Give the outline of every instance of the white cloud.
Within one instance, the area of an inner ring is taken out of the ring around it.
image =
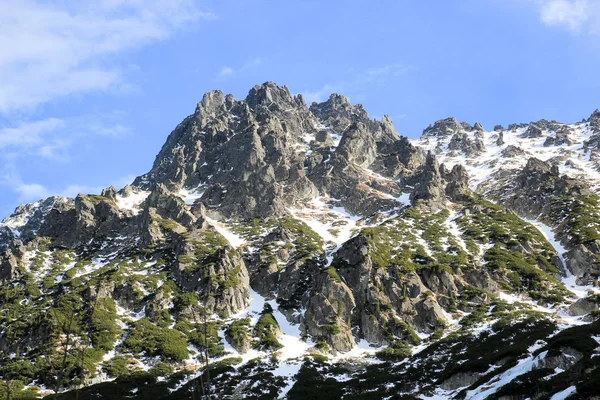
[[[548,26],[565,28],[575,34],[583,32],[586,33],[596,33],[600,32],[600,2],[597,0],[535,0],[538,7],[539,16],[542,22]]]
[[[0,4],[0,101],[0,114],[29,109],[64,96],[107,89],[120,85],[125,85],[117,56],[124,51],[140,47],[157,40],[165,39],[176,30],[200,18],[213,18],[213,14],[200,12],[194,0],[102,0],[91,2],[74,2],[67,6],[65,2],[49,2],[41,0],[3,0]]]
[[[257,57],[247,61],[239,67],[234,68],[227,66],[222,67],[216,75],[217,78],[222,80],[247,71],[257,67],[262,64],[263,60]]]
[[[42,146],[47,143],[48,136],[59,129],[64,128],[65,124],[63,120],[55,118],[49,118],[43,120],[21,123],[14,127],[9,127],[0,129],[0,150],[7,148],[13,148],[28,149]]]
[[[351,70],[350,78],[336,83],[328,83],[316,90],[312,91],[306,91],[302,93],[306,103],[310,105],[313,101],[318,102],[324,101],[333,93],[339,93],[348,95],[359,92],[366,86],[376,84],[383,84],[393,78],[407,74],[412,68],[402,64],[390,64],[377,67],[373,67],[362,71],[357,71]]]
[[[343,87],[341,86],[330,84],[326,84],[318,90],[312,91],[307,91],[302,93],[305,101],[308,105],[312,104],[314,102],[320,102],[324,101],[333,93],[339,92],[343,91]]]
[[[18,201],[23,202],[34,202],[38,200],[46,198],[50,196],[50,191],[44,186],[40,184],[35,183],[31,184],[20,183],[13,187],[13,190],[17,193],[18,197]]]
[[[9,164],[4,167],[4,169],[0,177],[0,183],[9,187],[16,193],[18,202],[33,202],[49,196],[51,192],[44,186],[37,183],[24,183],[13,164]]]
[[[51,159],[68,160],[68,150],[76,140],[83,137],[102,136],[113,138],[120,138],[131,134],[130,128],[118,122],[121,116],[114,114],[90,115],[67,119],[49,118],[36,121],[19,122],[11,127],[0,128],[0,158],[13,159],[24,156],[38,156]]]
[[[75,197],[78,193],[93,194],[99,194],[105,188],[112,185],[119,189],[132,182],[135,177],[131,175],[124,176],[114,179],[103,186],[95,185],[70,184],[62,188],[56,188],[52,189],[39,183],[27,183],[23,181],[14,164],[6,164],[0,176],[0,185],[8,186],[17,196],[16,201],[20,203],[30,203],[56,195],[67,197]]]
[[[231,67],[222,67],[218,74],[216,75],[220,78],[223,78],[231,75],[235,72],[234,71]]]

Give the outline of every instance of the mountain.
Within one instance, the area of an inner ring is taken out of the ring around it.
[[[346,97],[333,93],[327,101],[307,106],[301,95],[293,96],[288,89],[269,82],[253,87],[243,101],[217,91],[206,93],[191,116],[186,117],[170,134],[149,171],[121,190],[110,187],[97,194],[80,194],[75,198],[55,197],[20,206],[0,224],[0,374],[5,398],[33,398],[44,395],[59,399],[317,398],[322,399],[565,399],[600,398],[600,350],[600,111],[576,125],[544,120],[486,131],[478,122],[474,126],[448,117],[426,128],[419,139],[410,140],[397,133],[390,118],[372,119],[361,105],[352,105]]]

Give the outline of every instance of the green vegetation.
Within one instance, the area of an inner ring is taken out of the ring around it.
[[[99,204],[101,202],[108,202],[112,201],[108,198],[100,195],[91,194],[87,194],[89,195],[84,195],[83,198],[86,201],[88,201],[95,205]]]
[[[192,241],[194,248],[194,253],[196,260],[200,261],[213,254],[220,250],[228,247],[228,242],[222,235],[217,232],[212,231],[208,230],[204,230],[199,233],[200,237],[196,236]]]
[[[188,341],[198,348],[201,353],[207,351],[210,357],[219,357],[226,354],[222,341],[218,334],[221,327],[221,323],[213,321],[209,321],[205,323],[196,323],[192,324],[184,321],[178,321],[174,328],[183,333],[188,337]]]
[[[566,222],[566,232],[571,236],[574,243],[579,244],[595,240],[600,238],[600,196],[594,194],[589,195],[581,195],[574,197],[558,197],[554,199],[553,206],[553,217],[557,223]]]
[[[323,239],[305,223],[299,220],[289,217],[285,217],[278,220],[278,226],[288,230],[294,235],[294,239],[293,243],[296,251],[296,258],[299,259],[321,253],[324,246]]]
[[[262,350],[277,350],[283,347],[277,338],[277,334],[280,330],[279,325],[273,315],[273,308],[267,303],[266,303],[259,319],[254,328],[254,335],[257,339],[253,346],[255,349]]]
[[[293,254],[294,259],[302,261],[321,254],[325,244],[322,238],[305,223],[297,219],[290,217],[285,217],[277,218],[272,217],[263,219],[256,218],[235,224],[232,228],[233,231],[248,241],[258,240],[256,239],[267,232],[274,232],[284,230],[289,234],[291,241],[284,246]],[[270,255],[278,248],[274,243],[265,243],[261,250],[261,255],[268,260],[275,261],[276,259]]]
[[[133,361],[132,357],[124,355],[116,355],[111,359],[102,363],[102,370],[112,377],[121,377],[129,375],[132,371],[132,369],[135,364]]]
[[[241,348],[250,341],[250,326],[251,322],[250,318],[242,318],[234,321],[227,327],[226,334],[230,339],[234,348]]]
[[[189,308],[193,307],[197,307],[199,304],[199,298],[197,294],[188,292],[179,293],[173,300],[174,308],[177,313],[180,313]]]
[[[174,369],[172,366],[165,363],[161,361],[160,361],[155,364],[152,367],[149,371],[150,374],[156,377],[164,377],[169,376],[174,373]]]
[[[331,323],[329,324],[320,325],[322,326],[320,328],[324,331],[329,335],[336,335],[340,333],[341,331],[339,325],[336,323]]]
[[[96,304],[92,307],[89,328],[89,333],[92,344],[94,347],[106,351],[112,350],[115,341],[120,330],[117,320],[116,306],[114,300],[111,298],[104,297],[97,300]]]
[[[369,255],[378,268],[386,268],[393,264],[398,267],[404,272],[416,271],[422,269],[431,269],[438,272],[445,271],[450,272],[467,266],[469,262],[469,256],[449,231],[446,224],[449,214],[447,209],[434,214],[426,214],[415,208],[408,208],[401,217],[389,220],[375,227],[370,227],[362,230],[360,235],[364,237],[369,244]],[[425,249],[426,244],[429,254]]]
[[[457,221],[470,241],[482,245],[494,244],[484,253],[487,268],[506,276],[508,283],[505,289],[516,290],[527,290],[532,298],[549,303],[562,302],[568,292],[557,279],[559,271],[552,263],[552,258],[557,254],[545,237],[532,225],[525,222],[513,213],[480,198],[474,197],[468,205],[479,211],[458,218]]]
[[[323,271],[326,273],[336,282],[341,283],[342,281],[342,279],[334,266],[331,266],[327,268]]]
[[[158,224],[161,228],[162,229],[168,231],[180,232],[184,232],[187,230],[176,221],[171,219],[165,218],[163,218],[157,215],[153,215],[152,218],[152,222],[154,222]]]
[[[163,328],[153,324],[148,318],[143,318],[132,324],[128,335],[124,342],[125,348],[135,354],[139,354],[144,353],[149,356],[160,356],[163,360],[170,361],[180,362],[189,357],[187,346],[187,341],[185,335],[179,331],[167,328]]]
[[[398,340],[400,341],[395,341],[389,346],[383,350],[377,352],[377,357],[383,360],[390,361],[399,361],[404,359],[412,354],[412,347],[408,342],[403,340]]]

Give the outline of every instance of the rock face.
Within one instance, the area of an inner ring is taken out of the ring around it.
[[[443,120],[436,121],[433,125],[429,125],[423,132],[422,137],[430,137],[451,136],[454,134],[463,130],[471,131],[471,127],[465,123],[459,123],[455,118],[451,117]]]
[[[474,154],[478,154],[484,151],[484,145],[481,139],[475,137],[474,139],[469,137],[465,132],[460,132],[453,135],[447,148],[452,151],[458,151],[463,153],[468,156],[470,156]]]
[[[203,368],[206,357],[223,362],[210,371],[218,371],[239,354],[255,350],[261,359],[236,367],[239,374],[222,374],[214,379],[222,388],[242,375],[244,382],[222,390],[223,397],[253,389],[255,377],[275,376],[275,363],[299,359],[353,351],[360,342],[386,348],[376,355],[389,363],[367,367],[352,362],[350,369],[386,368],[406,382],[418,382],[419,393],[387,383],[381,397],[431,395],[439,388],[454,390],[477,384],[488,388],[494,373],[531,356],[533,369],[558,368],[579,371],[578,363],[592,358],[560,342],[553,319],[566,311],[582,323],[594,320],[599,300],[593,289],[600,275],[600,188],[575,171],[591,172],[600,148],[600,111],[578,126],[543,120],[486,131],[480,123],[470,124],[449,117],[425,128],[421,139],[411,141],[397,133],[389,116],[373,120],[361,105],[352,105],[347,97],[333,93],[326,102],[309,105],[286,87],[267,82],[253,87],[242,101],[218,91],[206,93],[193,112],[172,131],[149,171],[121,190],[109,186],[98,195],[81,193],[72,199],[55,197],[19,207],[0,226],[0,378],[23,367],[18,379],[32,377],[27,383],[68,389],[75,378],[90,378],[100,370],[111,375],[123,359],[132,373],[138,364],[159,374],[166,364],[178,372]],[[589,294],[569,293],[560,278],[568,270],[592,290]],[[46,363],[65,355],[73,373],[61,383]],[[364,394],[360,388],[380,379],[361,379],[348,386],[356,397]],[[286,377],[274,377],[275,389],[259,386],[262,394],[279,392]],[[530,303],[557,310],[557,316],[531,312]],[[548,346],[546,359],[531,350],[540,339]],[[78,364],[80,348],[93,349],[92,356]],[[456,368],[432,366],[457,358]],[[411,356],[416,345],[432,346]],[[485,353],[470,353],[481,342]],[[541,231],[522,218],[536,219]]]
[[[357,185],[370,185],[370,169],[386,177],[397,179],[418,174],[425,155],[397,133],[387,115],[381,121],[371,120],[361,105],[352,106],[346,97],[333,95],[325,102],[307,108],[300,96],[292,96],[287,88],[268,82],[252,89],[245,100],[237,100],[218,91],[207,93],[199,104],[194,114],[188,117],[172,132],[155,161],[151,171],[135,180],[134,185],[144,189],[151,189],[160,183],[173,192],[183,188],[192,188],[203,191],[202,200],[209,210],[214,210],[224,217],[249,218],[285,214],[288,208],[326,193],[339,199],[345,207],[355,212],[359,202],[374,200],[383,204],[374,208],[394,208],[397,203],[374,198],[370,193],[358,193]],[[396,184],[391,184],[383,191],[398,195],[401,188]]]
[[[502,156],[505,157],[511,157],[509,158],[516,157],[521,157],[525,156],[525,151],[518,147],[513,145],[508,145],[502,152]]]

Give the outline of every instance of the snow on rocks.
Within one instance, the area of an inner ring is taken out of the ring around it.
[[[305,223],[328,243],[333,244],[330,248],[336,249],[341,245],[354,236],[362,217],[349,214],[343,207],[329,205],[328,202],[334,200],[326,196],[320,196],[302,208],[291,209],[290,211],[295,218]]]
[[[577,277],[572,274],[568,269],[565,257],[564,257],[567,252],[566,248],[561,243],[556,237],[556,235],[552,229],[547,225],[539,221],[523,218],[527,222],[535,226],[544,236],[557,252],[557,253],[565,267],[565,275],[562,279],[562,282],[565,287],[574,294],[576,298],[582,298],[587,297],[589,292],[596,292],[600,293],[600,288],[590,286],[578,285],[576,282]]]
[[[3,226],[9,228],[16,237],[20,237],[20,233],[19,229],[25,226],[34,213],[40,206],[41,202],[38,202],[31,204],[30,209],[19,212],[15,212],[12,216],[4,218],[0,223],[0,227]]]
[[[588,123],[569,124],[570,131],[569,138],[571,144],[548,145],[545,140],[555,134],[547,130],[542,130],[542,137],[523,137],[527,127],[523,127],[513,130],[504,130],[500,132],[489,132],[485,131],[471,132],[464,131],[460,133],[470,136],[481,135],[485,147],[483,151],[466,154],[456,151],[448,151],[448,145],[451,141],[452,135],[440,137],[432,136],[422,137],[411,142],[416,145],[432,151],[436,154],[440,162],[450,168],[456,164],[462,164],[467,170],[471,179],[471,187],[475,189],[490,178],[496,171],[523,168],[529,158],[534,157],[546,162],[551,159],[558,160],[560,171],[570,177],[583,179],[589,182],[593,188],[600,189],[600,172],[589,156],[583,152],[583,143],[589,138],[592,133]],[[514,157],[504,157],[503,152],[511,145],[524,151],[524,156]],[[497,143],[499,133],[503,135],[503,143]]]
[[[237,248],[242,246],[248,243],[238,235],[234,233],[223,223],[212,219],[208,217],[206,217],[207,222],[215,228],[221,235],[225,237],[232,247]]]
[[[514,379],[519,376],[529,372],[536,367],[539,362],[545,358],[547,351],[544,351],[536,356],[532,356],[519,360],[516,366],[509,369],[503,373],[493,378],[486,384],[481,385],[475,389],[467,392],[465,399],[468,400],[484,400],[489,396],[497,392],[499,388],[509,383]],[[535,351],[534,346],[528,350],[531,352]]]
[[[177,194],[183,199],[186,204],[193,204],[197,199],[201,198],[202,195],[204,191],[204,189],[201,185],[200,187],[193,189],[181,189]]]
[[[116,203],[119,208],[124,210],[128,210],[132,211],[135,216],[139,213],[141,204],[148,196],[151,192],[139,190],[141,191],[133,191],[126,197],[120,194],[117,194],[116,199]]]
[[[294,377],[299,371],[303,363],[302,360],[297,360],[291,361],[287,360],[289,361],[280,362],[278,367],[271,372],[274,376],[278,376],[283,377],[286,381],[286,386],[280,390],[279,394],[278,399],[285,399],[288,393],[291,389],[295,383]]]
[[[559,392],[554,394],[550,399],[551,400],[563,400],[567,398],[573,394],[576,393],[576,388],[575,386],[571,386]]]

